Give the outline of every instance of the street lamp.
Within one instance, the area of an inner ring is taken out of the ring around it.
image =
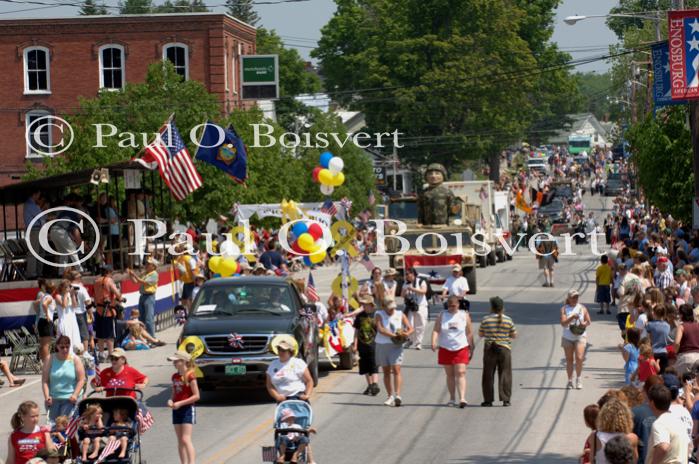
[[[613,17],[626,18],[643,19],[655,21],[656,35],[656,40],[662,40],[660,27],[661,19],[661,15],[665,11],[657,11],[653,12],[647,12],[635,14],[634,13],[624,14],[626,13],[618,14],[594,15],[574,15],[566,17],[563,21],[567,24],[572,26],[573,25],[580,21],[591,18],[608,18]],[[649,15],[644,13],[655,13],[655,15]]]

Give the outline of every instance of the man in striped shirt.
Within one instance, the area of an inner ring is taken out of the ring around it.
[[[493,406],[494,394],[494,380],[496,369],[498,372],[499,397],[505,407],[510,406],[512,378],[511,367],[511,344],[517,333],[512,319],[504,314],[504,304],[502,299],[496,296],[490,299],[491,313],[482,320],[479,330],[479,336],[484,339],[484,354],[482,384],[482,388],[484,400],[480,406],[487,407]]]

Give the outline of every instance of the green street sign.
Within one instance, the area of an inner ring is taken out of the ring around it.
[[[247,55],[241,57],[241,82],[243,95],[243,99],[277,99],[279,94],[278,89],[279,80],[278,63],[278,55]]]

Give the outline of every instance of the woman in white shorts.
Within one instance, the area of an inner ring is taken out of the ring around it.
[[[582,389],[581,375],[583,366],[583,362],[587,340],[587,334],[586,329],[592,323],[587,308],[583,305],[578,303],[579,295],[578,290],[569,290],[565,304],[561,309],[560,323],[563,328],[562,343],[566,360],[566,368],[568,379],[567,389]],[[573,381],[573,374],[575,366],[576,380],[574,385]]]
[[[384,403],[385,405],[399,407],[403,403],[400,394],[402,379],[400,366],[402,362],[403,352],[403,345],[407,340],[413,329],[404,313],[398,311],[395,301],[390,300],[385,303],[385,310],[379,310],[376,314],[376,329],[375,348],[376,364],[382,367],[385,387],[389,398]]]

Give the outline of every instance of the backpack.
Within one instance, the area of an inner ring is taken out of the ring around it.
[[[418,284],[421,284],[423,281],[426,285],[426,291],[427,289],[425,296],[429,303],[433,297],[434,293],[431,286],[429,281],[427,279],[418,277]]]

